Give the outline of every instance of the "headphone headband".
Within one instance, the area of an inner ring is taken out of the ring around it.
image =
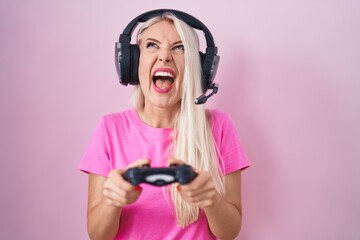
[[[165,13],[172,13],[178,18],[182,20],[192,27],[199,30],[203,31],[205,33],[205,37],[207,44],[208,47],[215,47],[214,39],[210,31],[209,30],[201,21],[194,17],[184,12],[178,11],[179,10],[165,9],[156,9],[158,10],[154,10],[147,12],[146,12],[133,19],[127,26],[122,33],[119,38],[119,42],[121,39],[121,35],[126,35],[131,36],[134,30],[139,23],[142,23],[154,17],[160,16],[164,14]]]

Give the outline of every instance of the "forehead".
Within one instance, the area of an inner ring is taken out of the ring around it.
[[[172,41],[176,41],[180,40],[180,37],[172,21],[167,20],[163,20],[161,21],[156,23],[144,30],[141,35],[142,35],[142,39],[146,40],[148,38],[152,38],[158,40],[164,40],[166,39]]]

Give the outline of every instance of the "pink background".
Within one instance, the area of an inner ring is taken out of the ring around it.
[[[243,193],[244,223],[239,239],[252,240],[360,240],[360,189],[359,185],[360,157],[360,93],[360,4],[359,0],[227,1],[146,1],[92,1],[0,0],[0,107],[1,112],[0,147],[0,239],[87,239],[85,220],[86,212],[87,176],[76,169],[100,115],[129,108],[130,89],[118,85],[113,59],[114,43],[127,23],[140,13],[157,8],[173,8],[185,11],[202,20],[213,33],[222,59],[216,80],[220,85],[219,95],[209,100],[208,107],[224,109],[232,114],[243,144],[253,165],[243,173]]]

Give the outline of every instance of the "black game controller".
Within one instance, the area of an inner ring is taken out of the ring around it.
[[[198,174],[193,170],[191,166],[187,165],[178,165],[178,166],[167,168],[143,168],[139,167],[129,168],[126,172],[122,174],[123,178],[132,184],[132,185],[137,186],[141,183],[145,183],[150,184],[156,186],[162,186],[176,182],[182,184],[186,184],[192,181]]]

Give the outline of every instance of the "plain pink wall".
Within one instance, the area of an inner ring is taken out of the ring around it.
[[[232,114],[252,165],[243,175],[243,195],[244,217],[243,229],[238,239],[251,240],[298,240],[309,239],[320,240],[360,240],[360,190],[359,185],[360,157],[360,94],[360,4],[358,0],[268,1],[197,1],[173,3],[169,1],[137,1],[133,3],[122,1],[80,1],[0,0],[0,108],[1,112],[0,157],[0,239],[87,239],[85,220],[86,210],[87,176],[77,170],[77,165],[100,116],[106,113],[120,111],[129,107],[130,89],[118,85],[113,59],[113,48],[119,34],[130,20],[142,12],[157,8],[173,8],[185,11],[202,20],[213,33],[222,59],[216,80],[220,85],[219,94],[210,100],[207,106],[224,109]]]

